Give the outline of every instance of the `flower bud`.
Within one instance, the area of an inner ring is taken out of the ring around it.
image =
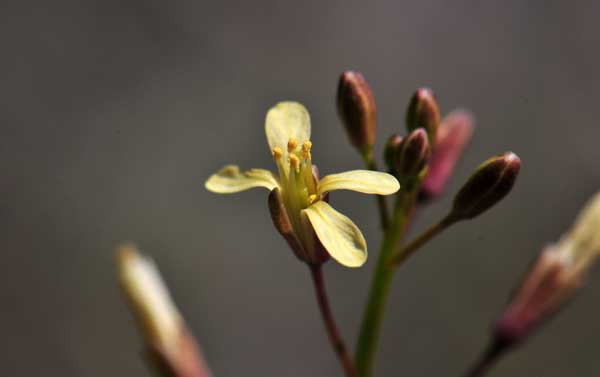
[[[570,273],[569,263],[561,257],[560,251],[553,246],[549,246],[540,254],[522,284],[516,291],[507,308],[493,326],[493,336],[507,345],[516,345],[524,340],[547,318],[558,311],[573,295],[582,282],[581,275]]]
[[[401,141],[395,156],[395,171],[402,187],[407,190],[411,190],[415,183],[421,178],[430,155],[430,149],[427,134],[423,128],[419,128],[410,133],[408,137]]]
[[[600,226],[600,192],[588,203],[579,216],[575,224],[568,233],[562,236],[558,243],[545,248],[535,262],[523,281],[513,295],[508,306],[494,326],[494,336],[508,344],[516,344],[525,340],[531,333],[565,306],[572,298],[585,281],[586,275],[593,263],[600,255],[600,236],[598,230]]]
[[[387,167],[389,171],[394,172],[395,156],[402,141],[402,137],[398,134],[393,134],[389,137],[384,149],[384,160]]]
[[[480,165],[456,195],[454,199],[452,212],[450,216],[455,220],[469,219],[477,216],[493,206],[508,194],[512,188],[519,172],[521,163],[519,157],[515,154],[511,152],[506,153],[489,159]]]
[[[163,375],[171,377],[184,377],[189,376],[210,377],[211,373],[197,343],[176,307],[164,282],[156,266],[152,260],[140,254],[134,246],[128,244],[120,246],[117,250],[117,260],[121,284],[146,340],[146,344],[149,358]]]
[[[337,90],[337,106],[338,114],[347,132],[351,142],[361,153],[369,153],[374,145],[376,137],[376,107],[374,98],[371,89],[361,73],[352,71],[344,71],[340,77]]]
[[[143,332],[150,343],[158,344],[161,348],[170,349],[176,348],[183,321],[169,294],[153,261],[139,254],[133,245],[124,245],[119,248],[117,253],[120,278],[122,286],[140,323]]]
[[[451,113],[444,118],[439,128],[437,136],[437,141],[429,163],[428,173],[421,186],[419,195],[419,199],[423,201],[435,199],[440,196],[444,189],[449,178],[452,174],[456,164],[471,139],[474,127],[474,122],[472,116],[468,112],[458,110]]]
[[[406,115],[406,122],[409,132],[421,127],[425,129],[429,138],[429,142],[432,147],[435,147],[438,128],[440,123],[440,114],[438,105],[431,90],[427,88],[420,88],[413,94],[408,107]]]

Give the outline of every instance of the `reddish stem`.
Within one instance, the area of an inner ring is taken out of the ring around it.
[[[338,357],[347,377],[357,377],[356,369],[352,360],[343,341],[334,319],[329,303],[326,292],[321,265],[322,264],[310,265],[311,272],[313,280],[318,303],[331,344]]]
[[[489,346],[471,368],[465,375],[465,377],[480,377],[484,376],[488,373],[504,354],[508,349],[508,344],[500,340],[496,339]]]

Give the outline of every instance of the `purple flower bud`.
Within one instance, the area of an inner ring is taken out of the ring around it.
[[[407,190],[411,190],[416,181],[421,177],[430,155],[430,149],[428,139],[426,132],[423,128],[418,128],[412,132],[408,137],[401,141],[395,156],[395,172],[402,187]]]
[[[376,107],[374,98],[370,87],[361,73],[352,71],[344,71],[340,77],[337,90],[337,106],[338,114],[347,132],[351,142],[361,153],[365,153],[370,152],[375,142],[376,136]]]
[[[560,309],[572,297],[583,281],[582,270],[574,271],[568,258],[564,258],[563,252],[554,246],[549,246],[539,255],[533,266],[520,286],[515,292],[508,306],[501,316],[494,325],[493,332],[495,338],[508,345],[515,345],[522,342],[536,329]]]
[[[493,206],[508,194],[512,188],[520,170],[521,163],[519,157],[515,154],[511,152],[507,152],[499,156],[493,157],[482,163],[463,186],[454,198],[453,208],[450,216],[455,220],[469,219],[477,216]]]
[[[384,160],[389,170],[392,171],[394,170],[394,164],[395,156],[402,141],[402,137],[398,134],[392,134],[388,139],[384,149]]]
[[[428,173],[421,186],[420,197],[421,200],[431,200],[440,196],[444,189],[449,178],[453,173],[455,165],[460,158],[471,139],[474,127],[474,122],[472,116],[466,111],[457,110],[446,116],[441,123],[437,137],[437,142],[429,163]]]
[[[558,242],[545,248],[538,257],[523,281],[513,295],[507,307],[493,328],[495,338],[501,340],[508,344],[515,344],[520,343],[561,309],[572,299],[585,281],[587,273],[600,256],[600,235],[598,231],[600,224],[600,193],[596,193],[581,211],[573,225],[567,233],[562,236]]]
[[[406,115],[406,122],[409,132],[419,128],[424,128],[427,132],[429,139],[430,146],[436,145],[436,140],[438,129],[440,122],[440,114],[438,105],[431,90],[427,88],[419,88],[413,95],[409,104]]]

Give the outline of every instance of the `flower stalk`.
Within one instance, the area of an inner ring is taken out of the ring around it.
[[[449,215],[444,218],[432,226],[405,246],[391,258],[391,266],[397,267],[404,263],[406,260],[425,244],[457,221],[456,219]]]
[[[467,372],[463,377],[482,377],[486,375],[493,367],[505,353],[508,349],[506,344],[500,341],[496,340],[491,342],[487,349],[482,353],[480,357]]]
[[[348,351],[337,326],[332,312],[329,303],[328,297],[326,292],[322,269],[322,264],[313,264],[309,265],[317,299],[320,310],[330,342],[344,370],[346,377],[358,377],[354,363]]]
[[[375,196],[378,209],[381,229],[385,231],[388,228],[390,219],[389,218],[389,211],[387,201],[385,196],[381,195],[377,195]],[[374,171],[379,171],[377,164],[374,158],[372,153],[363,156],[364,161],[367,169]]]

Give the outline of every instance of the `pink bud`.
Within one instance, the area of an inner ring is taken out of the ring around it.
[[[428,200],[437,198],[443,191],[449,178],[453,172],[455,166],[462,154],[465,148],[471,139],[474,127],[474,120],[469,112],[462,110],[455,110],[446,116],[443,120],[438,131],[436,144],[432,155],[430,158],[428,173],[421,187],[420,198]]]
[[[515,292],[504,312],[494,325],[493,332],[495,337],[510,345],[518,344],[527,339],[530,334],[563,307],[565,303],[572,299],[577,290],[581,285],[584,277],[582,271],[574,271],[570,262],[561,255],[561,250],[553,246],[549,246],[541,252],[531,269],[520,286]]]

